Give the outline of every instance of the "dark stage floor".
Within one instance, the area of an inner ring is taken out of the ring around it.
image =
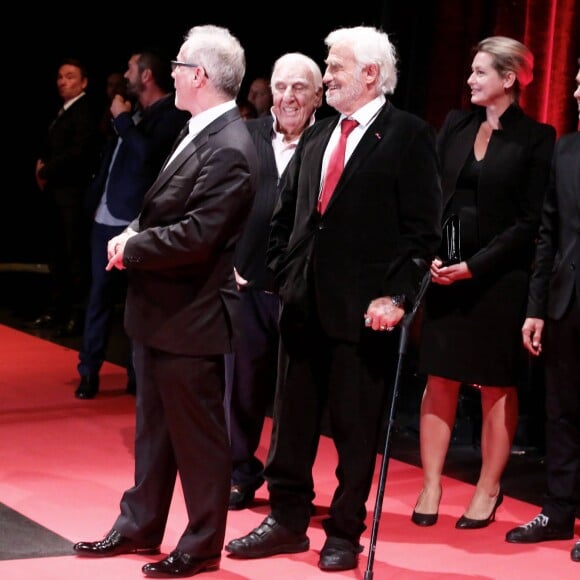
[[[80,347],[81,336],[55,337],[53,331],[32,329],[31,323],[43,311],[47,301],[48,289],[48,276],[33,265],[26,268],[17,268],[0,265],[0,323],[76,350]],[[515,445],[503,479],[503,490],[506,495],[541,506],[544,487],[544,474],[542,434],[543,427],[533,410],[538,407],[538,389],[525,388],[520,406],[529,412],[522,416]],[[391,438],[391,456],[399,460],[419,466],[418,423],[418,411],[424,380],[414,372],[413,348],[405,359],[405,369],[397,403],[397,410]],[[457,423],[452,444],[447,458],[445,475],[473,484],[477,481],[480,464],[480,453],[478,443],[478,412],[479,404],[477,391],[466,387],[459,406]],[[115,318],[113,333],[106,358],[114,364],[124,365],[127,357],[127,342],[122,329],[122,306],[120,303]]]

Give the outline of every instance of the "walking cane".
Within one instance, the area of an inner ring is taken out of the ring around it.
[[[430,274],[428,270],[423,278],[412,309],[404,316],[400,324],[401,331],[399,341],[397,365],[390,407],[382,459],[375,505],[367,566],[364,576],[364,580],[373,580],[373,568],[379,525],[383,502],[384,492],[389,461],[391,429],[394,423],[395,407],[403,365],[403,360],[407,351],[410,327],[430,282]]]

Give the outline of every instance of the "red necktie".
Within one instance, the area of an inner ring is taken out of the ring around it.
[[[320,214],[323,214],[338,182],[344,167],[346,145],[348,136],[358,124],[357,120],[349,119],[343,119],[341,123],[341,133],[339,141],[336,147],[332,152],[329,161],[323,185],[318,204],[318,210]]]

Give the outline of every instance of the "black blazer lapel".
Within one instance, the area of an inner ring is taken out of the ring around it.
[[[454,185],[443,192],[443,206],[444,210],[452,198],[459,175],[472,149],[479,126],[480,120],[477,115],[473,115],[467,124],[463,127],[456,129],[455,138],[449,138],[446,142],[446,147],[445,156],[449,164],[448,177]]]
[[[233,121],[241,118],[237,107],[226,112],[221,115],[206,127],[189,143],[184,148],[170,163],[165,165],[145,196],[144,201],[151,199],[167,182],[185,162],[193,156],[195,151],[206,144],[210,134],[218,132],[226,125]]]

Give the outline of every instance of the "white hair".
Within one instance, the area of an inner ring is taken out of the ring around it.
[[[377,65],[379,69],[377,88],[377,93],[392,94],[397,86],[397,57],[396,50],[386,33],[373,27],[357,26],[357,27],[337,29],[329,33],[325,39],[325,44],[329,49],[336,45],[344,45],[351,49],[358,64],[362,66],[373,64]]]

